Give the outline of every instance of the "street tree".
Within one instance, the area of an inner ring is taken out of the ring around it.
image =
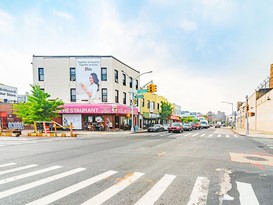
[[[15,114],[23,120],[21,121],[25,124],[32,124],[36,121],[52,121],[52,119],[58,117],[58,111],[63,109],[64,102],[63,101],[59,99],[49,100],[50,95],[42,90],[41,89],[39,85],[35,84],[36,85],[31,85],[32,89],[31,91],[32,95],[28,96],[28,101],[25,103],[13,104],[13,113]]]
[[[161,105],[161,111],[159,112],[160,116],[163,121],[166,120],[168,120],[172,114],[173,110],[172,104],[171,104],[168,102],[163,102],[162,100]]]

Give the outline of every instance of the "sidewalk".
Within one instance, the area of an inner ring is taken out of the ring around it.
[[[227,129],[229,129],[235,133],[239,134],[240,135],[251,137],[262,138],[266,138],[273,139],[273,133],[266,132],[253,130],[249,130],[249,134],[246,134],[246,129],[238,128],[233,129],[229,128]]]

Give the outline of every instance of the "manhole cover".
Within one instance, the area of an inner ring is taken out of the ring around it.
[[[269,161],[267,159],[259,157],[246,156],[247,159],[257,161]]]

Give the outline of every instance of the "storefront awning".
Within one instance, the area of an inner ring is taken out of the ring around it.
[[[88,104],[76,103],[66,103],[68,104],[64,104],[64,109],[60,111],[59,110],[59,114],[123,114],[127,115],[129,112],[131,115],[132,111],[132,108],[129,106],[120,104],[108,103],[92,103]],[[134,115],[138,115],[138,108],[134,108]]]

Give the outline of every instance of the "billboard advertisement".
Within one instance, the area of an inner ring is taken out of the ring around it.
[[[77,79],[76,96],[77,102],[101,102],[100,87],[100,81],[101,71],[100,58],[88,58],[76,59],[76,75]]]

